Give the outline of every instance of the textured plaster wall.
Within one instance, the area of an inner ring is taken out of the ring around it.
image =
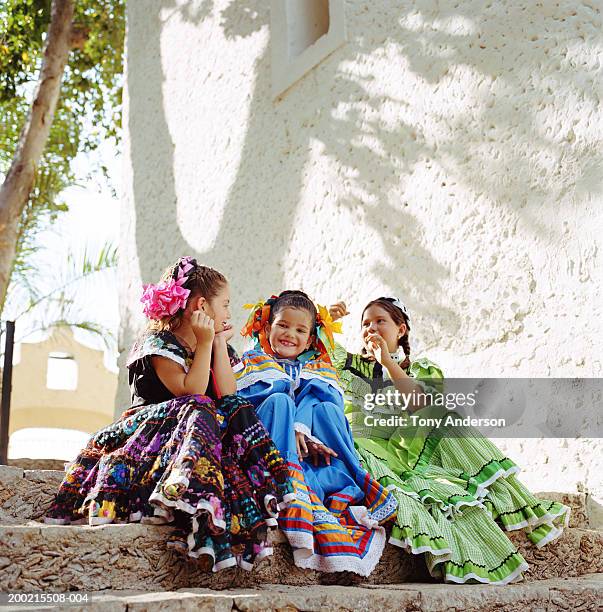
[[[377,294],[397,294],[405,300],[413,315],[412,346],[440,363],[448,375],[595,377],[602,376],[601,236],[603,232],[602,116],[601,111],[603,42],[600,1],[546,1],[347,1],[345,10],[348,42],[294,85],[279,102],[271,98],[269,2],[216,0],[128,2],[125,184],[121,268],[122,345],[125,351],[140,327],[140,283],[155,280],[165,265],[183,253],[225,271],[231,280],[237,325],[245,316],[236,306],[285,288],[302,287],[324,304],[343,297],[351,307],[344,340],[354,349],[361,306]],[[569,491],[581,486],[603,497],[599,440],[512,440],[502,443],[526,469],[524,480],[531,486]],[[123,376],[120,403],[127,402]]]

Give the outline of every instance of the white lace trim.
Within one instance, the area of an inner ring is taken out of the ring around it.
[[[539,542],[535,543],[536,547],[540,549],[549,543],[555,540],[561,536],[563,532],[563,528],[557,527],[553,525],[551,531],[542,539]]]
[[[263,382],[268,383],[277,380],[286,380],[291,382],[290,377],[285,373],[276,372],[268,377],[265,372],[252,372],[242,376],[236,380],[237,390],[242,390],[247,388],[258,382]]]
[[[172,508],[176,508],[190,514],[195,515],[200,511],[206,511],[210,515],[212,522],[217,528],[226,529],[226,524],[224,520],[216,517],[214,508],[207,500],[200,500],[196,507],[181,500],[172,500],[167,498],[159,492],[154,492],[149,498],[149,502],[154,502]],[[193,533],[195,531],[193,525]]]
[[[356,522],[370,529],[373,529],[379,525],[379,521],[371,516],[368,510],[365,506],[349,506],[348,508],[350,513]]]
[[[89,522],[88,520],[90,526],[109,524],[113,523],[113,519],[108,517],[97,517],[91,516],[93,517],[89,517]]]
[[[294,501],[298,499],[298,495],[295,493],[289,493],[284,496],[282,501],[278,503],[278,507],[277,505],[279,511],[284,509],[287,508],[290,503],[290,502]]]
[[[44,523],[50,525],[65,525],[74,524],[69,519],[65,519],[48,517],[44,517]]]
[[[271,494],[266,494],[263,501],[266,512],[268,513],[270,517],[274,517],[274,518],[278,517],[278,512],[272,512],[270,509],[269,505],[270,501],[275,500],[277,500],[275,496]],[[277,505],[277,510],[278,508],[278,503]]]
[[[241,557],[241,559],[237,558],[236,563],[239,567],[245,571],[252,571],[253,569],[253,564],[243,560]]]
[[[294,549],[294,560],[297,566],[306,569],[311,569],[323,572],[332,572],[349,571],[360,575],[364,577],[368,576],[373,571],[382,555],[386,540],[385,530],[381,526],[373,530],[374,536],[369,551],[363,559],[350,556],[325,557],[316,554],[308,547],[304,550]]]
[[[435,549],[428,545],[424,545],[419,547],[414,547],[412,543],[412,538],[408,537],[401,540],[397,538],[391,537],[389,539],[389,543],[409,551],[413,554],[420,554],[428,552],[435,556],[439,557],[443,556],[443,559],[438,558],[436,562],[439,563],[451,560],[452,552],[450,548],[440,549]]]
[[[512,525],[505,526],[505,530],[512,531],[523,528],[528,527],[532,530],[537,527],[546,524],[556,528],[558,527],[554,524],[554,520],[565,514],[564,523],[565,528],[569,523],[569,517],[571,513],[571,508],[562,504],[562,509],[557,513],[551,514],[553,513],[548,512],[541,517],[533,517]]]
[[[459,584],[463,584],[472,579],[484,584],[499,585],[505,585],[518,580],[522,579],[521,574],[529,569],[528,563],[524,562],[504,579],[497,581],[493,581],[479,576],[471,572],[461,578],[451,574],[446,573],[444,577],[445,581]]]
[[[273,553],[273,548],[270,546],[268,546],[264,548],[256,555],[256,561],[260,561],[265,558],[272,555]]]
[[[397,509],[398,505],[398,501],[393,496],[389,496],[388,501],[380,508],[375,511],[370,512],[370,518],[376,520],[378,524],[386,520],[392,516]]]
[[[175,362],[181,366],[188,373],[189,368],[186,364],[185,360],[181,357],[177,355],[173,352],[166,349],[155,349],[154,347],[152,351],[141,351],[141,353],[138,357],[138,359],[148,356],[161,356],[169,359]],[[137,359],[127,364],[129,365],[133,364]]]
[[[516,474],[520,472],[520,468],[517,466],[512,466],[506,470],[502,469],[499,470],[488,479],[484,482],[477,486],[475,496],[480,499],[486,497],[489,492],[488,487],[493,483],[500,478],[506,478],[512,474]]]
[[[230,557],[222,561],[221,561],[213,566],[212,571],[215,573],[223,569],[236,566],[237,562],[236,558]]]

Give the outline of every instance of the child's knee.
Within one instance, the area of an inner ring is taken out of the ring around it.
[[[262,409],[277,410],[282,414],[283,411],[288,411],[293,414],[295,411],[295,405],[292,398],[287,393],[273,393],[262,403],[261,407]]]
[[[317,420],[325,420],[331,422],[344,420],[345,418],[343,411],[341,407],[331,402],[322,402],[322,403],[315,405],[313,409],[313,419],[316,423]]]

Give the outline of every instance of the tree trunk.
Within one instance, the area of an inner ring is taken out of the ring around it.
[[[0,313],[3,308],[15,258],[19,221],[34,184],[37,165],[42,154],[48,138],[60,92],[60,88],[71,45],[71,32],[74,9],[73,0],[52,0],[51,20],[46,40],[40,76],[28,118],[21,133],[12,164],[0,189]]]

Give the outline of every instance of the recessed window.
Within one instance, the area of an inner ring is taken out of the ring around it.
[[[272,0],[271,7],[272,84],[273,95],[277,97],[282,95],[285,91],[345,42],[346,38],[344,12],[345,0]]]
[[[329,0],[288,0],[286,4],[287,18],[288,49],[290,58],[297,57],[329,31]]]
[[[78,366],[73,356],[67,353],[61,352],[51,352],[48,357],[47,368],[47,388],[55,390],[76,390],[78,379]]]

